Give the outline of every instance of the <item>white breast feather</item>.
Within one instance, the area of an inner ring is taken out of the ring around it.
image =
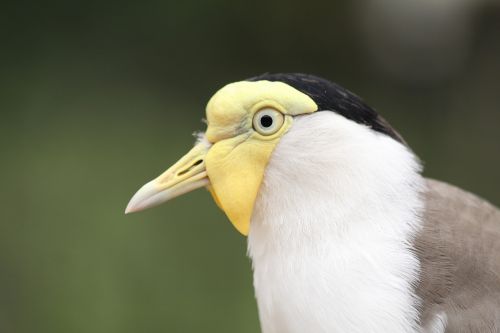
[[[319,112],[314,114],[296,118],[291,129],[281,140],[272,155],[254,209],[248,241],[248,253],[252,260],[254,272],[254,283],[262,329],[264,333],[369,332],[418,332],[418,300],[413,291],[419,271],[419,262],[410,249],[410,241],[420,227],[420,215],[423,205],[419,194],[424,187],[419,162],[407,148],[388,137],[331,112]]]

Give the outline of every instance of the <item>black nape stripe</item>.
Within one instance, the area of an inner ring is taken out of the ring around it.
[[[359,97],[346,89],[334,83],[322,78],[312,75],[297,73],[289,73],[267,74],[268,73],[245,80],[248,81],[258,81],[262,80],[273,81],[280,81],[287,84],[311,97],[319,107],[318,111],[332,111],[358,123],[368,126],[376,131],[387,135],[399,142],[406,144],[401,136],[391,127],[389,123],[370,107]]]

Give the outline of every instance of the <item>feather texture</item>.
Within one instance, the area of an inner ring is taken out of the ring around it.
[[[500,210],[477,196],[445,183],[427,179],[426,204],[423,229],[418,233],[414,243],[421,265],[421,271],[417,293],[422,300],[421,319],[423,323],[431,322],[436,316],[446,317],[446,332],[500,332]]]
[[[296,118],[293,126],[277,146],[268,165],[255,206],[248,241],[248,252],[253,264],[255,289],[263,333],[281,332],[500,332],[500,211],[480,198],[447,184],[422,178],[420,162],[407,147],[385,135],[347,119],[336,113],[321,112]]]
[[[420,194],[424,184],[417,159],[403,144],[332,112],[321,112],[296,118],[293,126],[277,146],[268,165],[255,207],[248,239],[248,250],[254,267],[254,283],[263,332],[414,332],[418,330],[419,302],[414,290],[419,272],[419,261],[409,246],[415,234],[420,230],[423,205]]]

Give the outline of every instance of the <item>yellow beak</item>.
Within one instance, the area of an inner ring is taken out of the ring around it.
[[[176,197],[199,188],[208,186],[210,184],[205,166],[205,158],[209,147],[204,143],[199,143],[177,162],[157,178],[149,182],[137,191],[128,204],[126,208],[125,213],[137,212],[163,203]]]

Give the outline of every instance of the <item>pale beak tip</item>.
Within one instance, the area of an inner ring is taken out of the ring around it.
[[[124,213],[127,214],[138,212],[148,207],[144,203],[144,198],[136,193],[128,203]]]
[[[125,215],[136,212],[137,210],[138,209],[134,209],[133,205],[130,203],[129,203],[126,208],[124,212]]]
[[[137,191],[130,200],[127,205],[124,213],[127,214],[138,212],[145,209],[149,207],[148,203],[148,199],[151,199],[158,191],[155,186],[152,185],[153,182],[149,182]]]
[[[127,205],[125,209],[125,214],[128,214],[140,211],[146,208],[143,202],[145,198],[143,189],[147,186],[145,186],[142,188],[136,193],[134,195],[130,200]]]

